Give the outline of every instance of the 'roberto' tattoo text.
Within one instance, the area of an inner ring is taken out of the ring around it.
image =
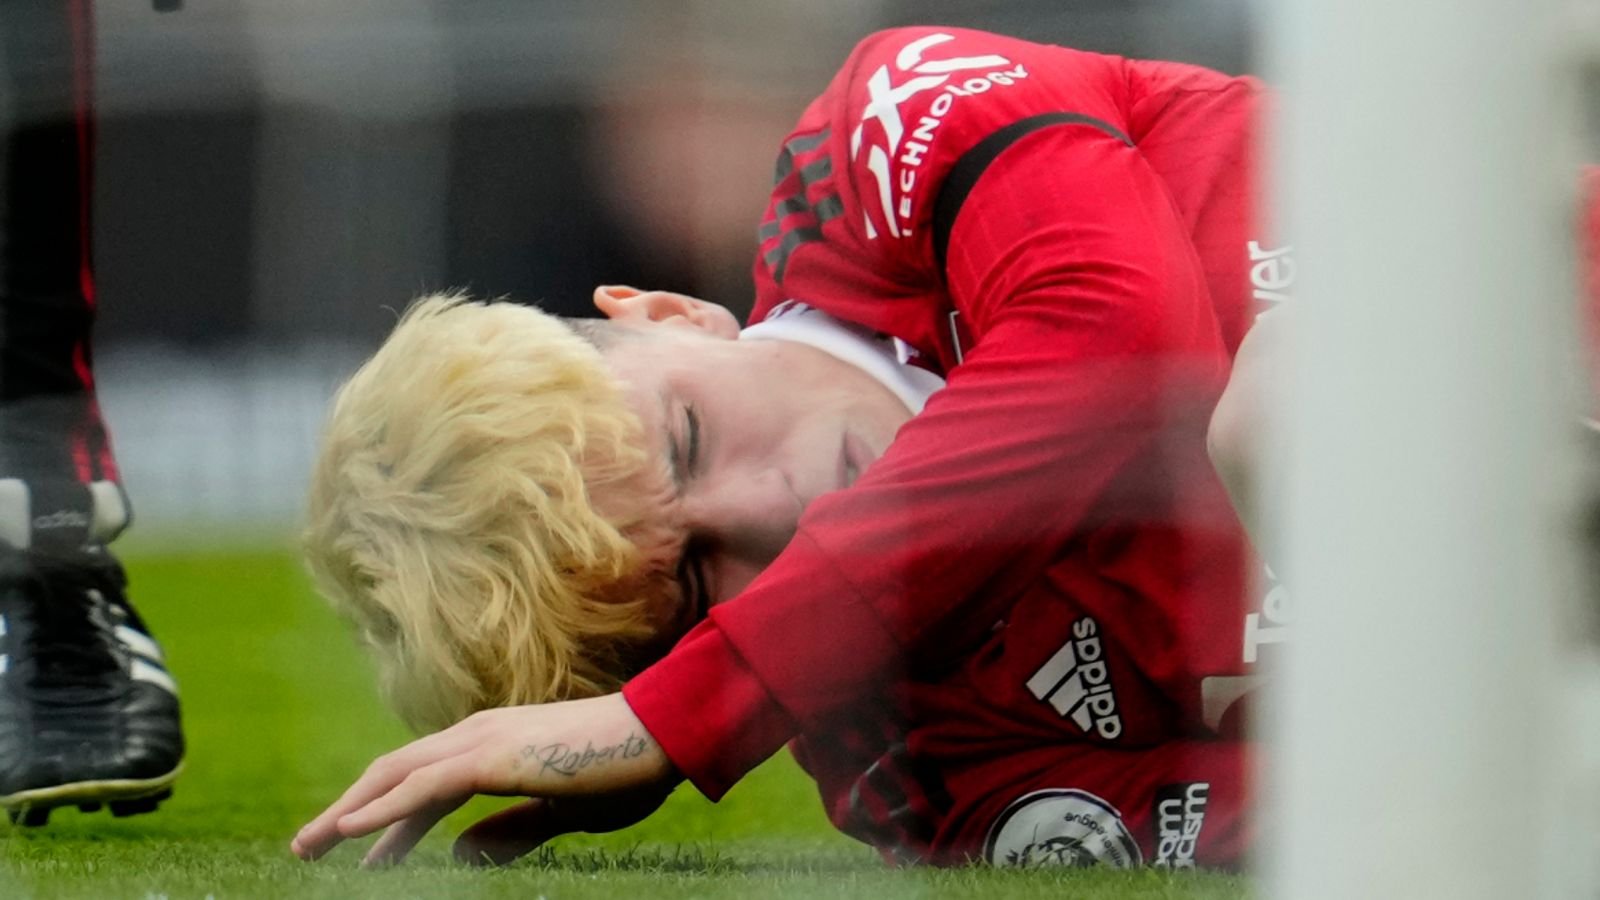
[[[645,753],[651,744],[650,739],[631,734],[618,744],[596,747],[590,741],[580,750],[564,743],[543,745],[531,744],[524,747],[521,754],[522,761],[537,760],[540,764],[540,774],[551,772],[570,777],[587,768],[604,762],[636,758]]]

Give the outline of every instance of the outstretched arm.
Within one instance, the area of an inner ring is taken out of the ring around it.
[[[364,858],[366,864],[400,861],[436,823],[476,794],[533,797],[536,801],[492,816],[469,831],[457,853],[502,863],[567,830],[603,831],[633,823],[654,810],[679,779],[659,747],[618,693],[603,697],[559,703],[488,710],[377,759],[341,797],[298,833],[290,847],[303,860],[317,860],[344,840],[389,829]]]

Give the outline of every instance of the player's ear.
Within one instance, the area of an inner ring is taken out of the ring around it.
[[[599,310],[612,320],[635,323],[651,322],[692,327],[713,336],[730,339],[736,338],[740,330],[737,319],[725,307],[686,295],[661,291],[642,291],[628,286],[601,286],[594,291],[594,303]]]

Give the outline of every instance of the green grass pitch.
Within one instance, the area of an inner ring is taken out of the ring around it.
[[[360,847],[344,846],[318,864],[303,864],[289,855],[286,844],[298,827],[338,795],[374,756],[403,742],[407,734],[375,701],[369,670],[343,629],[313,595],[289,553],[267,552],[178,555],[137,552],[128,560],[132,596],[163,641],[183,695],[190,756],[173,798],[156,814],[120,819],[61,808],[44,829],[0,826],[0,898],[352,898],[510,897],[523,898],[753,898],[758,897],[893,898],[1241,898],[1250,893],[1245,879],[1201,873],[888,869],[872,851],[830,830],[810,783],[785,754],[763,766],[717,806],[684,787],[649,821],[610,836],[570,836],[506,869],[487,871],[462,867],[449,859],[449,841],[463,826],[507,801],[476,800],[428,838],[405,866],[385,871],[358,870]]]

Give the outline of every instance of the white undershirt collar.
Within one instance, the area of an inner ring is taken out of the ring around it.
[[[864,327],[834,317],[820,310],[795,301],[789,301],[774,309],[763,321],[745,328],[740,334],[740,340],[786,340],[811,346],[856,367],[878,381],[903,402],[913,415],[920,413],[931,395],[945,385],[944,380],[934,373],[902,362],[893,340]]]

